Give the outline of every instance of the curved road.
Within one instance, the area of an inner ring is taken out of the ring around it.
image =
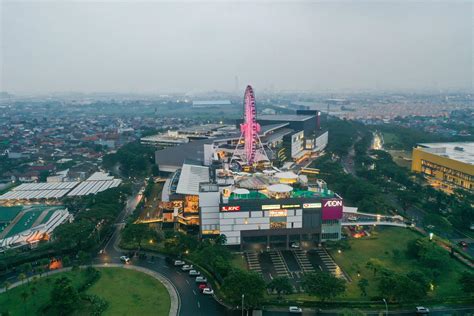
[[[189,277],[187,273],[183,272],[178,268],[166,263],[165,256],[157,254],[153,254],[153,258],[150,254],[147,259],[131,258],[130,264],[146,268],[159,273],[170,280],[177,290],[181,303],[179,311],[179,315],[185,316],[198,315],[227,315],[227,309],[219,303],[211,296],[200,293],[193,277]],[[117,246],[119,239],[120,231],[125,225],[125,220],[135,209],[142,197],[139,189],[138,193],[129,198],[123,212],[118,217],[115,231],[104,247],[105,252],[93,259],[94,263],[120,263],[120,256],[125,255],[125,251],[121,251]]]

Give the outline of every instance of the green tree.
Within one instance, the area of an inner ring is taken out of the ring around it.
[[[8,291],[11,286],[11,283],[9,281],[5,281],[2,286],[3,286],[4,290],[5,288],[5,294],[6,292],[8,297],[9,296],[9,292]]]
[[[474,293],[474,273],[473,273],[466,271],[462,274],[460,280],[459,280],[464,292],[469,293]]]
[[[292,293],[293,289],[288,278],[289,277],[287,277],[282,276],[273,278],[267,286],[267,288],[272,291],[276,291],[279,299],[280,297],[281,299],[281,294],[288,294]]]
[[[90,253],[86,252],[81,250],[81,251],[78,252],[77,257],[80,265],[84,265],[90,262],[91,258],[91,257]]]
[[[359,288],[361,291],[362,296],[367,296],[367,288],[369,285],[369,281],[367,279],[363,278],[359,280],[357,284]]]
[[[69,256],[64,256],[62,259],[62,263],[64,267],[67,267],[71,264],[71,260]]]
[[[22,283],[23,285],[24,283],[24,281],[27,277],[25,273],[20,273],[18,277],[19,279]]]
[[[221,288],[226,300],[233,306],[240,306],[241,304],[242,295],[245,295],[245,304],[244,308],[255,308],[260,306],[264,297],[265,283],[261,276],[254,272],[245,271],[237,269],[231,272],[224,280]]]
[[[61,277],[55,281],[54,285],[51,291],[50,298],[51,306],[61,315],[69,315],[77,307],[80,300],[79,295],[76,289],[72,285],[71,280],[67,277]]]
[[[215,239],[215,243],[219,245],[225,245],[227,243],[227,239],[226,235],[222,234],[218,235]]]
[[[306,293],[310,295],[319,297],[323,301],[333,298],[345,292],[346,286],[345,281],[330,274],[325,272],[313,272],[304,275],[302,282],[302,286]]]
[[[137,244],[139,249],[142,248],[142,243],[145,239],[147,241],[150,240],[154,240],[158,239],[158,234],[154,230],[150,228],[148,224],[136,224],[130,223],[123,229],[121,237],[123,242]]]
[[[24,291],[20,293],[20,295],[23,301],[24,313],[25,316],[27,315],[27,305],[26,303],[29,296],[27,292],[25,291]]]

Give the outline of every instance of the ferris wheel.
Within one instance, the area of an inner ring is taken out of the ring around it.
[[[240,125],[241,135],[233,155],[240,157],[245,164],[250,166],[259,161],[264,160],[269,161],[259,137],[259,133],[261,129],[260,124],[258,124],[256,117],[256,112],[255,97],[253,89],[249,84],[245,90],[243,108],[243,123]],[[243,150],[238,150],[242,140],[244,141]]]
[[[245,144],[244,146],[245,150],[245,156],[247,164],[252,165],[255,161],[257,149],[257,145],[259,141],[258,136],[259,131],[260,133],[260,126],[257,122],[256,117],[255,98],[254,94],[253,89],[249,84],[245,90],[244,101],[244,121],[240,126],[243,137]]]

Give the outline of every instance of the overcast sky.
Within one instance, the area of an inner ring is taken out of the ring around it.
[[[44,92],[67,91],[100,92],[165,92],[217,90],[234,91],[237,75],[240,89],[249,82],[258,89],[326,91],[370,90],[473,89],[473,2],[360,2],[293,2],[273,3],[262,1],[256,4],[226,1],[222,3],[193,1],[177,3],[156,2],[81,2],[7,1],[1,0],[1,66],[0,90],[11,92]]]

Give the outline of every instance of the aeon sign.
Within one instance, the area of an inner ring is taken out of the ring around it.
[[[324,203],[324,207],[338,207],[338,206],[342,207],[343,205],[342,200],[329,200]]]
[[[343,203],[342,199],[323,199],[322,202],[322,219],[325,220],[331,220],[342,219],[343,213]]]

